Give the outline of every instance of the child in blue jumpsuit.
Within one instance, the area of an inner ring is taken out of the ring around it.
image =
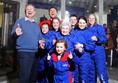
[[[94,14],[90,14],[89,17],[89,28],[90,30],[93,34],[93,36],[91,37],[93,41],[94,39],[96,46],[94,50],[91,54],[92,62],[93,64],[91,66],[90,75],[90,79],[89,83],[96,83],[96,78],[95,75],[96,77],[96,72],[95,72],[97,69],[98,76],[100,80],[101,83],[108,83],[108,79],[106,67],[106,56],[104,47],[101,45],[104,44],[108,41],[107,40],[104,28],[100,25],[96,24],[96,18]]]
[[[39,54],[40,58],[38,66],[38,83],[48,83],[48,78],[47,80],[48,73],[48,69],[47,71],[48,66],[46,64],[46,56],[49,51],[49,48],[51,48],[49,44],[50,43],[46,44],[48,45],[48,48],[44,48],[42,44],[42,47],[40,44],[41,47],[39,49]],[[41,26],[41,31],[44,39],[42,40],[43,42],[41,43],[47,42],[50,40],[51,41],[52,40],[49,34],[49,30],[50,30],[49,24],[45,21],[44,20]]]
[[[78,27],[76,28],[75,33],[76,38],[77,42],[76,40],[77,43],[75,47],[75,52],[76,56],[78,56],[80,60],[77,64],[78,64],[79,77],[77,78],[79,78],[79,82],[82,83],[89,83],[89,78],[88,80],[89,74],[89,73],[91,61],[90,51],[93,51],[95,47],[95,44],[93,40],[91,40],[92,35],[89,31],[86,26],[87,26],[87,20],[84,16],[80,16],[78,20],[78,24],[77,22]]]
[[[72,76],[69,70],[70,65],[68,61],[68,60],[73,58],[71,53],[70,56],[68,52],[66,52],[67,46],[67,44],[65,40],[59,39],[61,40],[57,40],[55,44],[55,51],[51,56],[48,54],[47,58],[49,66],[53,66],[54,72],[54,78],[53,83],[72,83]]]

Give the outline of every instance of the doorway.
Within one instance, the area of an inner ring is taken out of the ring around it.
[[[13,1],[8,1],[4,0],[6,1],[0,1],[0,66],[6,67],[4,66],[8,65],[12,65],[14,60],[13,59],[12,57],[15,55],[14,50],[15,48],[14,43],[14,39],[13,41],[10,35],[12,28],[16,20],[18,19],[19,15],[19,4],[20,6],[19,2]]]

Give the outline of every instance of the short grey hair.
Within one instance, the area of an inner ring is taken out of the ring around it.
[[[71,29],[71,23],[68,21],[63,21],[60,26],[60,30],[62,27],[63,26],[68,25],[68,26],[71,31],[72,27]]]

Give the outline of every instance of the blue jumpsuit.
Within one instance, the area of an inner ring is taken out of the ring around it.
[[[70,53],[70,52],[74,55],[75,55],[74,51],[74,47],[76,43],[75,36],[75,35],[70,33],[70,35],[62,35],[59,31],[56,35],[56,38],[54,39],[63,39],[67,42],[68,48],[65,50]],[[72,78],[73,76],[74,80],[76,79],[75,76],[77,73],[75,73],[76,67],[75,63],[71,62],[70,63],[71,67],[70,68],[71,74],[72,72]],[[79,59],[76,60],[79,61]],[[78,57],[77,56],[77,58],[78,58]]]
[[[52,54],[53,53],[55,49],[54,50],[53,39],[57,38],[56,37],[56,33],[57,35],[58,31],[52,30],[50,30],[48,34],[49,35],[47,36],[51,38],[50,42],[49,40],[47,45],[47,41],[45,44],[47,49],[49,49],[49,52],[48,52],[51,56]],[[48,72],[48,79],[49,83],[52,83],[53,81],[52,82],[53,78],[53,74],[54,72],[51,66],[50,68],[49,66],[48,70],[49,74]]]
[[[89,27],[89,29],[93,34],[95,36],[99,39],[97,40],[99,41],[95,42],[96,46],[94,51],[91,53],[92,65],[89,67],[91,67],[90,70],[90,76],[89,74],[90,78],[89,83],[96,83],[96,72],[95,72],[97,68],[97,70],[98,76],[100,80],[101,83],[108,83],[108,78],[106,68],[106,56],[104,47],[101,45],[104,44],[108,41],[107,40],[104,28],[100,25],[97,24],[92,27]]]
[[[58,40],[58,39],[62,39],[66,41],[68,46],[69,47],[65,50],[70,53],[71,51],[73,54],[74,48],[74,46],[76,42],[75,39],[75,35],[72,34],[68,35],[62,35],[59,31],[56,35],[55,39]]]
[[[69,70],[70,64],[69,66],[68,57],[69,53],[65,52],[64,53],[59,61],[57,57],[58,56],[56,52],[54,52],[51,57],[51,60],[48,61],[49,66],[53,66],[54,72],[54,78],[53,83],[72,83],[72,76]]]
[[[73,34],[74,34],[76,29],[74,28],[72,28],[70,33]]]
[[[52,41],[51,36],[50,38],[49,32],[45,34],[43,34],[43,39],[44,37],[46,44],[45,42],[46,48],[44,49],[40,49],[39,47],[39,53],[40,59],[38,63],[38,78],[37,82],[40,83],[48,83],[48,78],[47,80],[48,72],[48,67],[46,63],[46,56],[48,52],[49,54],[50,49],[52,46],[53,45],[49,42]]]
[[[50,30],[48,34],[49,38],[50,36],[52,40],[56,38],[56,34],[60,33],[58,32],[60,31]],[[51,55],[54,51],[54,47],[52,41],[50,41],[50,48],[49,46],[49,41],[47,46],[46,44],[46,46],[49,50],[49,54]]]
[[[74,76],[74,82],[72,83],[79,83],[79,76],[78,65],[76,63],[75,68],[75,72],[76,74]],[[69,33],[74,34],[75,34],[75,32],[76,28],[74,27],[75,28],[71,28],[71,32]]]
[[[80,79],[79,80],[80,83],[89,83],[89,78],[88,80],[89,75],[89,72],[91,63],[91,59],[90,52],[94,50],[95,46],[94,40],[93,42],[91,39],[92,33],[90,33],[88,29],[86,29],[86,28],[82,30],[78,29],[75,30],[76,42],[77,43],[83,44],[85,46],[81,48],[83,49],[82,53],[79,53],[78,50],[75,50],[76,57],[77,56],[78,56],[80,60],[77,64],[78,64],[79,76]]]

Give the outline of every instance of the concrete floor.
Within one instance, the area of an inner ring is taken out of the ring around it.
[[[9,68],[0,68],[0,83],[18,83],[18,72],[10,72],[11,70],[11,68],[7,67]],[[109,79],[109,83],[118,83],[118,66],[117,68],[115,67],[107,67]],[[98,83],[100,83],[99,80],[98,78]],[[8,73],[6,73],[7,70]]]

